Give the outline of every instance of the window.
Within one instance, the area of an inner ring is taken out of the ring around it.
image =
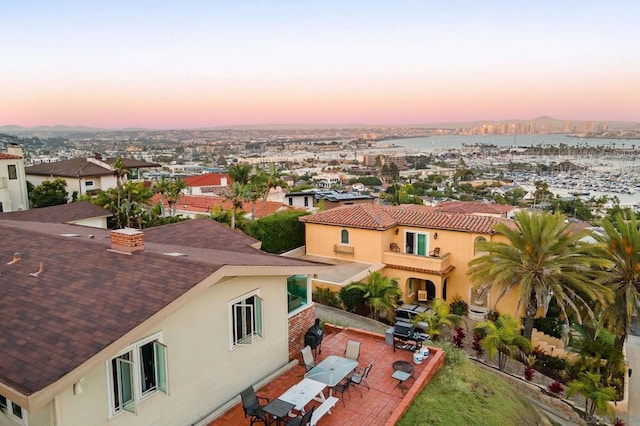
[[[17,175],[17,170],[16,165],[8,165],[8,175],[10,180],[14,180],[18,178]]]
[[[11,401],[4,396],[0,396],[0,411],[5,412],[7,415],[9,417],[21,424],[26,424],[26,418],[25,413],[21,406]]]
[[[158,390],[168,394],[167,377],[167,366],[166,357],[167,347],[159,341],[160,335],[156,335],[137,343],[130,347],[109,362],[110,407],[112,415],[125,411],[136,413],[136,404],[149,395]]]
[[[252,344],[256,336],[263,337],[263,323],[262,304],[263,300],[259,297],[256,291],[251,295],[240,298],[230,302],[231,328],[231,348],[241,345]]]
[[[405,235],[405,242],[406,240],[405,248],[407,254],[414,254],[426,256],[428,253],[428,233],[421,233],[407,232]]]
[[[304,199],[304,206],[307,207],[309,206],[309,202],[308,198],[310,197],[305,196]]]
[[[474,254],[479,255],[484,255],[489,253],[485,251],[479,251],[477,248],[477,244],[481,242],[485,242],[487,241],[486,238],[480,236],[480,237],[475,238],[474,245]]]
[[[293,197],[288,197],[288,204],[289,206],[293,206]]]
[[[308,304],[307,275],[294,275],[287,278],[288,307],[288,313],[292,312],[300,307]]]
[[[349,231],[347,230],[342,230],[341,233],[341,244],[349,244]]]
[[[94,186],[94,182],[92,181],[86,181],[85,184],[86,187],[92,187]]]

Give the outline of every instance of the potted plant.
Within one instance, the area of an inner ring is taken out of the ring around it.
[[[460,316],[465,315],[468,313],[468,306],[466,302],[464,301],[460,295],[455,295],[453,298],[452,302],[450,304],[451,311],[455,314]]]

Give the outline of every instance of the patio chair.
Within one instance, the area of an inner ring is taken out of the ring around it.
[[[352,340],[348,340],[347,343],[344,353],[345,358],[346,358],[357,361],[360,355],[360,349],[361,343],[357,341]]]
[[[306,426],[310,424],[313,413],[316,407],[312,407],[309,411],[305,412],[304,415],[291,418],[286,422],[285,426]]]
[[[313,355],[310,346],[305,346],[301,351],[303,357],[303,361],[305,366],[305,370],[308,372],[309,371],[314,367],[315,367],[315,363]]]
[[[345,405],[344,398],[344,394],[346,393],[348,394],[350,399],[351,399],[350,395],[350,391],[351,381],[348,377],[347,379],[341,382],[330,388],[332,396],[335,393],[339,393],[341,399],[343,403],[343,408]]]
[[[363,384],[369,391],[370,388],[366,380],[373,365],[376,360],[372,361],[366,366],[361,374],[357,373],[351,375],[349,379],[355,390],[359,392],[362,398],[362,392],[358,386]]]
[[[269,398],[257,396],[253,387],[251,386],[241,392],[241,397],[245,418],[250,417],[250,425],[252,425],[256,422],[261,422],[267,425],[270,423],[269,415],[262,408],[267,404],[260,404],[260,400],[263,400],[269,403]]]

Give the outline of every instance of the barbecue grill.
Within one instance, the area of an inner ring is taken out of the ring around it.
[[[422,334],[415,331],[415,326],[411,323],[399,321],[394,324],[393,335],[394,341],[393,348],[394,352],[396,348],[396,339],[405,342],[415,342],[415,347],[419,349],[422,345],[422,341],[426,340],[426,336]]]
[[[321,345],[323,338],[323,331],[320,325],[320,320],[316,318],[314,325],[309,328],[305,335],[304,340],[304,344],[309,347],[314,351],[314,357],[318,354],[315,353],[318,350],[321,355]]]

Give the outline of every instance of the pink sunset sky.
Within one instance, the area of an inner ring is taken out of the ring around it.
[[[633,21],[640,13],[640,2],[525,2],[495,1],[482,4],[463,1],[335,2],[244,2],[240,6],[188,0],[181,2],[110,2],[99,7],[90,2],[53,1],[35,8],[27,1],[3,6],[3,26],[0,30],[0,55],[3,59],[0,74],[0,125],[60,125],[108,128],[142,127],[164,129],[271,123],[404,125],[482,120],[529,119],[544,115],[570,120],[640,121],[640,59],[634,46],[640,38],[640,27]]]

